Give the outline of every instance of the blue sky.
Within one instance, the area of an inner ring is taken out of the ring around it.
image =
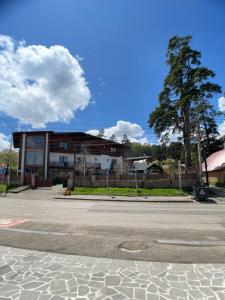
[[[147,137],[150,142],[156,141],[153,130],[148,128],[147,122],[149,114],[157,104],[157,97],[162,88],[164,78],[167,73],[167,67],[165,63],[165,54],[169,38],[175,35],[193,35],[192,47],[202,51],[202,63],[216,73],[215,81],[225,90],[225,78],[224,74],[225,60],[225,0],[98,0],[45,0],[31,1],[21,0],[19,1],[0,1],[0,34],[9,36],[16,41],[25,40],[26,45],[43,45],[47,47],[54,45],[61,45],[68,49],[72,57],[78,55],[83,58],[79,62],[85,73],[84,76],[92,97],[89,103],[84,110],[77,110],[73,119],[67,124],[60,122],[48,122],[47,128],[55,130],[65,130],[85,131],[91,129],[114,127],[119,119],[139,124],[145,132],[143,136]],[[4,113],[4,122],[12,124],[15,128],[18,121]],[[11,130],[7,126],[2,126],[1,133],[8,135]],[[217,108],[219,95],[212,100]],[[221,117],[218,121],[222,121]]]

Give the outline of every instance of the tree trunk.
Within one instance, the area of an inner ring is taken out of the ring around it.
[[[183,111],[184,127],[183,133],[184,145],[184,149],[185,167],[185,173],[187,173],[189,167],[191,167],[191,158],[190,135],[190,121],[189,108],[185,108]]]

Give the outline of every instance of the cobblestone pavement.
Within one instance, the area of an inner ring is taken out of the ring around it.
[[[77,299],[110,299],[114,300],[118,299],[149,299],[153,300],[158,299],[175,299],[179,300],[184,299],[221,299],[225,299],[225,264],[174,264],[119,260],[65,255],[3,247],[0,246],[0,300],[12,299],[29,300],[57,300],[64,299],[68,300]]]

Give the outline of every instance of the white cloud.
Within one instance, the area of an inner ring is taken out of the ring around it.
[[[225,121],[219,125],[218,128],[219,135],[222,137],[223,136],[225,136]]]
[[[218,100],[218,107],[221,112],[225,112],[225,96],[221,97]],[[218,126],[218,131],[220,136],[224,136],[225,134],[225,121],[219,125]]]
[[[167,144],[170,144],[172,142],[180,142],[180,141],[183,136],[182,132],[180,132],[177,130],[176,129],[173,133],[172,127],[171,129],[164,131],[161,133],[161,136],[158,142],[161,143],[162,143],[164,136],[165,138],[165,140]]]
[[[145,133],[141,126],[135,123],[133,123],[126,121],[121,120],[117,121],[116,125],[108,128],[105,128],[104,131],[105,138],[108,139],[113,135],[117,136],[116,137],[118,142],[121,142],[123,138],[124,134],[126,134],[130,140],[130,141],[134,142],[138,142],[143,144],[145,143],[149,143],[148,139],[145,135]],[[99,131],[97,129],[93,129],[86,132],[93,135],[97,135]]]
[[[24,41],[17,43],[8,36],[0,35],[0,111],[10,116],[19,120],[21,124],[32,125],[33,128],[41,128],[45,127],[47,123],[60,121],[67,123],[73,118],[76,111],[85,109],[90,102],[91,95],[84,76],[84,73],[79,63],[80,58],[73,57],[65,47],[56,45],[48,48],[42,45],[26,45]]]
[[[0,133],[0,150],[8,148],[10,144],[7,136],[2,133]]]
[[[220,97],[218,100],[218,107],[221,112],[224,112],[225,110],[225,97]]]

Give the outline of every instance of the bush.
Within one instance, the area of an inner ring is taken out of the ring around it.
[[[218,181],[218,182],[215,183],[215,186],[218,187],[224,187],[225,185],[224,183]]]

